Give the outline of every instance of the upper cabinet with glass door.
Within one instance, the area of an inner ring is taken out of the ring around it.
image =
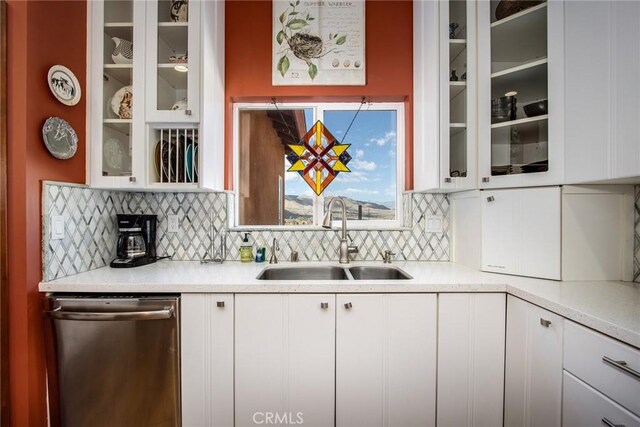
[[[451,191],[475,188],[476,184],[476,8],[476,1],[453,0],[438,2],[414,2],[414,163],[415,189],[421,191]]]
[[[144,34],[142,30],[144,22],[144,3],[131,0],[113,1],[95,1],[91,6],[91,25],[94,30],[91,40],[90,72],[92,85],[89,111],[91,119],[90,182],[93,186],[119,188],[134,188],[139,186],[144,167],[143,146],[134,142],[143,140],[144,128],[140,120],[144,115],[144,42]]]
[[[476,1],[452,0],[440,4],[441,68],[440,72],[441,78],[441,124],[440,129],[441,151],[441,171],[443,187],[449,189],[466,189],[475,188],[476,180],[476,24]]]
[[[495,187],[561,184],[563,177],[563,113],[564,109],[563,84],[564,75],[563,64],[564,39],[563,30],[563,16],[564,6],[562,1],[535,2],[498,1],[493,0],[478,2],[478,137],[480,187]]]
[[[201,2],[182,0],[151,0],[147,2],[147,50],[146,54],[147,60],[147,122],[177,123],[182,122],[194,123],[199,121],[200,39],[200,15]]]
[[[90,186],[103,188],[142,188],[188,190],[200,188],[223,190],[224,183],[224,1],[150,0],[97,0],[87,3],[90,10],[89,37],[91,45],[89,67],[91,103],[88,108],[90,127]],[[208,117],[207,122],[200,122],[199,117]]]

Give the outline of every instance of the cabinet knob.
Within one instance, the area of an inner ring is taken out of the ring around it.
[[[129,179],[130,182],[135,183],[136,181],[136,177],[134,176],[130,176]]]
[[[192,115],[192,110],[188,109],[185,110],[185,115],[190,116]]]
[[[490,177],[482,177],[482,181],[483,183],[487,183],[490,182]]]
[[[321,305],[321,309],[328,309],[329,304],[326,302],[322,302]]]
[[[352,308],[352,304],[353,303],[349,302],[345,304],[344,303],[344,307],[347,309],[351,309]]]
[[[490,196],[485,199],[489,202],[491,202],[495,201],[495,197],[494,196]]]
[[[216,305],[217,305],[218,308],[224,308],[225,306],[225,302],[223,301],[217,301]]]
[[[445,183],[450,183],[452,182],[452,178],[448,177],[445,177],[444,180]]]
[[[549,327],[551,325],[551,321],[540,318],[540,324],[544,327]]]

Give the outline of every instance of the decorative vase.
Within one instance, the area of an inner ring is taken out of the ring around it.
[[[170,16],[171,14],[171,20],[175,22],[188,22],[188,0],[172,0],[171,3]]]
[[[456,39],[456,30],[458,29],[459,25],[459,24],[455,22],[451,22],[449,25],[449,39]]]
[[[112,53],[112,59],[115,64],[132,64],[133,60],[133,46],[131,42],[117,37],[111,37],[115,44],[115,47]]]

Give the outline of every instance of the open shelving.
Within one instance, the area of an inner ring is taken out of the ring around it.
[[[547,57],[547,9],[546,2],[525,10],[493,23],[490,30],[491,38],[491,72],[495,73],[523,65],[533,61],[539,60]],[[491,16],[494,16],[493,7]]]
[[[535,122],[543,120],[548,120],[548,114],[544,114],[546,115],[542,115],[530,117],[503,122],[492,124],[491,127],[492,129],[504,127],[509,126],[514,126],[529,123]]]
[[[456,97],[465,91],[467,87],[467,85],[466,81],[459,81],[455,82],[449,82],[450,90],[450,99],[452,99]]]
[[[548,3],[546,2],[526,9],[499,20],[494,17],[499,1],[491,0],[488,10],[490,17],[488,30],[490,37],[490,72],[489,77],[491,99],[497,99],[515,91],[516,113],[512,120],[490,124],[490,137],[491,175],[509,175],[548,171],[549,115],[545,114],[527,118],[522,107],[533,102],[548,99],[548,69],[549,65],[548,48]],[[489,105],[491,100],[483,100]]]

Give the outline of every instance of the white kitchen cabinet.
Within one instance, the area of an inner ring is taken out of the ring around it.
[[[504,359],[505,343],[505,294],[473,294],[461,293],[459,294],[440,294],[438,305],[438,376],[437,399],[437,426],[442,427],[485,426],[498,426],[503,424]]]
[[[171,0],[136,1],[135,0],[89,2],[89,41],[91,48],[88,64],[89,85],[87,106],[89,145],[88,149],[89,183],[92,187],[126,189],[191,190],[202,189],[224,190],[224,2],[190,2],[187,22],[173,22],[170,17]],[[133,43],[133,64],[123,64],[113,60],[111,54],[115,46],[112,36]],[[120,107],[115,113],[110,105],[115,94],[130,85],[126,98],[130,102],[132,113],[123,115]],[[169,57],[188,53],[188,64],[171,63]]]
[[[437,295],[417,294],[358,294],[358,295],[337,295],[336,356],[336,427],[365,426],[387,426],[391,427],[430,426],[435,425],[436,359],[437,323]]]
[[[637,128],[640,115],[640,80],[629,77],[640,75],[640,3],[636,1],[596,1],[582,2],[566,1],[565,6],[565,67],[566,75],[565,86],[566,96],[576,108],[567,109],[565,116],[566,183],[574,183],[629,179],[633,182],[640,182],[640,133]]]
[[[629,230],[633,228],[633,186],[608,186],[573,186],[494,190],[484,190],[480,199],[482,206],[482,269],[487,271],[559,280],[631,280],[633,244]]]
[[[602,426],[617,427],[621,426],[628,427],[640,427],[640,418],[585,383],[568,372],[564,370],[563,404],[562,426],[567,427]]]
[[[451,0],[449,1],[428,2],[418,1],[413,3],[414,17],[414,189],[421,191],[454,191],[475,188],[476,184],[476,19],[476,1]],[[457,25],[452,38],[450,34],[450,22]],[[451,77],[454,70],[457,76]]]
[[[552,427],[561,425],[562,402],[562,382],[563,318],[555,314],[508,294],[507,303],[505,370],[504,426],[509,427]]]
[[[489,190],[482,192],[482,260],[483,270],[487,271],[560,280],[561,276],[561,187],[544,187],[527,189]]]
[[[235,426],[252,426],[276,417],[287,417],[288,422],[313,426],[326,426],[334,424],[335,332],[335,295],[236,294],[235,325]]]
[[[139,143],[145,139],[144,112],[144,64],[145,46],[144,39],[145,3],[133,1],[97,1],[88,3],[89,28],[91,32],[88,42],[91,47],[87,63],[90,88],[83,91],[88,100],[87,105],[87,114],[90,119],[88,132],[89,181],[93,187],[121,188],[141,188],[144,184],[145,159],[146,153],[144,144]],[[114,62],[112,54],[120,40],[133,43],[133,63],[122,64],[119,56]],[[129,111],[117,108],[115,112],[111,105],[112,98],[119,92],[132,94],[133,101]]]
[[[182,425],[186,427],[196,426],[201,427],[232,427],[234,423],[234,296],[230,294],[181,294],[181,369]]]
[[[563,362],[564,369],[640,417],[640,350],[619,342],[571,321],[565,321],[565,332]]]
[[[478,1],[478,171],[481,188],[517,187],[562,184],[564,176],[564,114],[565,108],[564,83],[565,79],[564,66],[564,2],[559,0],[545,2],[500,19],[496,15],[497,1]],[[512,92],[516,92],[516,115],[507,108],[503,109],[493,108],[492,102]],[[541,111],[536,115],[527,115],[522,107],[543,100],[548,100],[548,112]]]
[[[174,22],[170,15],[171,1],[151,0],[147,3],[147,13],[146,38],[147,42],[146,61],[146,108],[148,121],[169,123],[186,122],[198,123],[199,119],[200,26],[201,2],[192,2],[188,4],[187,21]],[[176,63],[176,56],[188,55],[187,61]]]

